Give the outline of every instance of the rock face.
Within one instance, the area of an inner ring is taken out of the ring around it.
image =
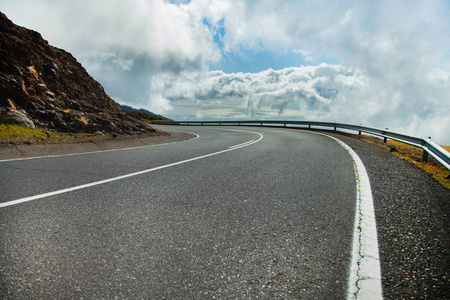
[[[42,127],[64,132],[95,132],[99,131],[132,134],[153,130],[134,116],[126,113],[106,94],[102,86],[92,78],[77,60],[70,53],[52,46],[37,32],[13,24],[4,14],[0,12],[0,123],[14,123],[24,125],[31,128]]]

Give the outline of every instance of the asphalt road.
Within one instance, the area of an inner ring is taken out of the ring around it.
[[[0,252],[1,298],[169,298],[173,299],[226,298],[277,298],[346,299],[351,257],[356,195],[355,175],[352,158],[346,150],[330,138],[305,132],[270,128],[252,128],[170,127],[166,130],[182,130],[198,133],[198,138],[183,142],[117,151],[0,162],[0,201],[7,204],[0,208]],[[18,198],[25,202],[7,205]]]

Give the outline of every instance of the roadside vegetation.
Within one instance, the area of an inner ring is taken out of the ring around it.
[[[399,142],[391,140],[389,139],[387,143],[395,147],[395,151],[390,151],[395,155],[404,159],[416,165],[416,166],[430,174],[439,182],[446,188],[450,189],[450,171],[430,155],[427,163],[422,163],[422,158],[423,150],[419,148],[415,147]],[[450,152],[450,146],[441,146],[445,149]]]
[[[86,133],[76,133],[78,134],[55,132],[50,130],[39,128],[35,129],[31,129],[21,125],[11,124],[0,124],[0,144],[26,144],[49,143],[72,143],[91,142],[100,140],[104,140],[108,137],[99,133],[90,134]]]
[[[154,113],[145,109],[138,109],[130,106],[124,105],[117,103],[118,107],[130,114],[134,115],[141,119],[141,121],[145,123],[146,124],[153,122],[152,121],[162,120],[169,121],[173,121],[161,115],[157,114]]]
[[[42,128],[31,129],[21,125],[0,123],[0,144],[11,144],[15,145],[26,144],[47,144],[70,143],[80,143],[95,142],[116,139],[120,140],[124,139],[145,137],[149,135],[169,135],[165,132],[154,128],[154,132],[147,135],[120,135],[113,133],[104,133],[100,132],[92,133],[64,133]]]
[[[143,123],[148,124],[156,120],[169,120],[166,118],[160,117],[156,115],[151,115],[145,112],[135,110],[131,112],[131,114],[135,114],[138,118],[140,118]]]

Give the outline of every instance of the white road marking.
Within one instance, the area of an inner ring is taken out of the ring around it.
[[[234,148],[230,148],[216,152],[196,157],[173,163],[153,168],[119,176],[86,184],[81,185],[59,190],[28,197],[18,199],[2,203],[0,203],[0,208],[10,206],[43,198],[61,194],[86,188],[115,181],[151,172],[175,166],[194,161],[209,157],[228,152],[252,145],[262,140],[264,136],[261,134],[256,132],[239,130],[232,130],[237,131],[252,133],[261,136],[257,140],[247,143],[243,145],[238,145]]]
[[[231,149],[239,147],[246,146],[248,144],[253,142],[255,140],[253,140],[240,144],[228,147]]]

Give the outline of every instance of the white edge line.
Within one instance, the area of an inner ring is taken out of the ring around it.
[[[310,132],[328,137],[339,143],[351,156],[353,160],[357,186],[357,197],[352,246],[352,256],[348,280],[347,295],[347,300],[360,299],[383,299],[382,292],[381,272],[375,215],[371,187],[369,177],[363,162],[354,150],[346,144],[337,138],[328,135],[315,132]]]
[[[0,208],[10,206],[43,198],[61,194],[94,186],[115,181],[139,175],[151,172],[158,170],[175,166],[186,163],[205,158],[228,152],[239,149],[244,147],[249,146],[262,140],[264,136],[260,133],[248,131],[241,131],[244,132],[248,132],[257,134],[261,137],[251,143],[230,149],[230,148],[216,152],[196,157],[173,163],[153,168],[132,173],[103,180],[81,185],[55,191],[33,196],[13,200],[6,202],[0,203]]]
[[[99,150],[88,152],[73,153],[65,154],[52,155],[42,156],[26,157],[22,158],[8,159],[0,160],[0,163],[5,162],[24,160],[50,158],[68,156],[84,155],[88,154],[92,154],[104,152],[120,151],[137,149],[142,148],[149,147],[153,147],[166,145],[174,143],[178,143],[191,141],[196,139],[199,138],[199,135],[195,133],[187,132],[183,132],[185,133],[194,135],[194,137],[190,139],[184,140],[165,143],[150,145],[139,146],[135,147],[123,148],[104,150]],[[71,144],[66,144],[69,145]]]

